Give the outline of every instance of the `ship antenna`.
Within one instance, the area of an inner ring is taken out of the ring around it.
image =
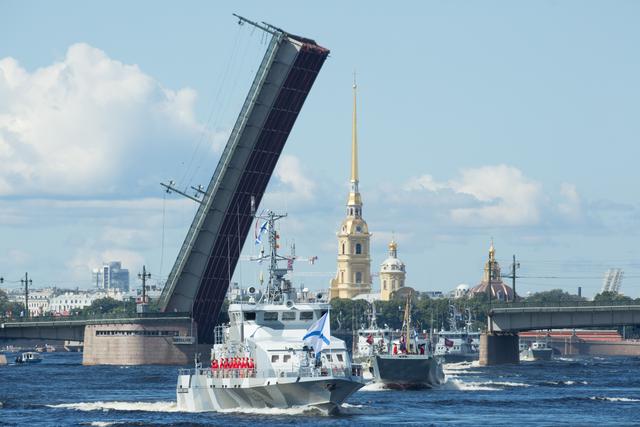
[[[289,259],[278,254],[278,234],[275,225],[276,221],[287,216],[287,214],[278,214],[268,210],[265,214],[257,215],[256,219],[261,219],[266,221],[267,225],[267,230],[269,238],[269,244],[270,250],[268,255],[261,254],[261,257],[251,259],[257,261],[261,261],[269,259],[269,278],[266,293],[263,297],[268,303],[282,302],[284,294],[288,293],[289,289],[283,285],[284,280],[283,276],[287,273],[287,269],[278,269],[278,262]]]

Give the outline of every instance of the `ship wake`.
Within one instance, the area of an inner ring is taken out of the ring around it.
[[[63,403],[64,404],[46,405],[47,407],[61,409],[68,409],[80,411],[101,411],[105,412],[110,411],[129,411],[152,412],[180,412],[175,401],[142,402],[142,401],[135,402],[119,401],[106,402],[102,401],[97,401],[95,402]]]

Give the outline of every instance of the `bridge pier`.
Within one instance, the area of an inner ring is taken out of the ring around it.
[[[84,334],[83,365],[149,365],[153,364],[186,365],[193,363],[194,354],[202,350],[195,344],[196,329],[189,319],[172,319],[168,318],[151,323],[147,322],[107,323],[86,325]],[[208,347],[204,353],[204,357],[208,361]]]
[[[484,366],[493,365],[519,363],[519,338],[517,333],[488,333],[486,332],[481,334],[480,341],[480,348],[479,363]]]

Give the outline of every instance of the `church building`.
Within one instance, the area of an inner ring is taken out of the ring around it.
[[[406,276],[405,265],[397,256],[397,244],[393,239],[389,244],[389,257],[382,263],[379,275],[380,279],[381,289],[380,299],[383,301],[387,301],[391,300],[392,294],[405,286],[405,280]]]
[[[353,112],[351,158],[351,171],[350,188],[346,208],[346,217],[343,221],[337,234],[338,241],[337,273],[335,278],[331,280],[330,289],[330,299],[337,298],[346,298],[350,299],[360,294],[367,294],[371,293],[372,284],[371,275],[370,241],[371,235],[368,230],[368,226],[362,216],[362,201],[358,186],[359,182],[358,173],[357,117],[357,87],[354,80],[353,91]]]
[[[495,300],[506,301],[513,301],[513,289],[504,283],[502,279],[499,263],[495,260],[495,249],[492,241],[489,250],[489,258],[485,266],[482,281],[476,286],[469,291],[470,296],[478,294],[487,294],[491,291],[491,298]]]

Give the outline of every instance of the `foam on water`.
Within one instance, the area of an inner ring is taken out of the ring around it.
[[[306,406],[295,406],[288,408],[236,408],[217,411],[218,413],[231,414],[240,414],[263,415],[285,415],[296,416],[308,414],[313,415],[325,415],[325,412],[317,408]]]
[[[575,384],[585,385],[590,384],[586,381],[582,381],[566,380],[567,381],[561,380],[557,380],[559,381],[546,381],[542,384],[552,385],[563,386],[577,385]]]
[[[453,390],[470,391],[497,391],[504,390],[504,388],[523,387],[530,387],[530,384],[522,383],[518,382],[500,381],[469,382],[455,378],[449,378],[447,382],[444,385],[445,387]]]
[[[373,409],[373,408],[360,404],[355,404],[343,403],[340,408],[339,412],[344,415],[350,415],[371,414]]]
[[[175,401],[141,402],[114,401],[110,402],[97,401],[95,402],[90,402],[68,403],[52,405],[45,405],[49,408],[70,409],[81,411],[108,411],[112,410],[117,411],[131,411],[154,412],[180,412]]]
[[[474,362],[460,362],[456,363],[447,363],[443,364],[443,369],[448,370],[466,370],[474,366]]]
[[[120,424],[124,424],[124,422],[118,422],[100,421],[95,421],[88,423],[84,423],[84,425],[87,425],[97,427],[107,427],[116,425]]]
[[[149,402],[131,402],[121,401],[105,402],[99,401],[97,402],[90,402],[70,403],[51,405],[47,405],[48,407],[55,408],[69,409],[81,411],[132,411],[155,412],[165,412],[169,413],[182,412],[177,406],[176,402],[167,401]],[[290,415],[294,416],[306,414],[321,415],[325,413],[317,408],[306,406],[297,406],[289,408],[236,408],[220,410],[219,413],[231,414],[276,415]]]
[[[636,399],[623,397],[603,397],[593,396],[595,397],[591,397],[588,399],[600,401],[621,402],[632,403],[636,402],[640,402],[640,399]]]
[[[467,382],[457,379],[449,379],[444,385],[443,383],[443,388],[452,390],[469,391],[498,391],[502,390],[502,389],[486,385],[486,383],[478,382]]]
[[[388,389],[383,385],[385,384],[372,382],[372,383],[367,384],[358,391],[365,391],[369,392],[374,391],[384,391]]]

